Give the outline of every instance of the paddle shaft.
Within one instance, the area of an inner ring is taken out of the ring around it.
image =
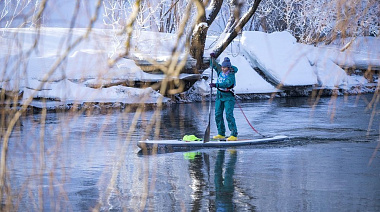
[[[203,143],[209,142],[210,140],[210,132],[211,116],[212,96],[212,87],[210,87],[210,91],[209,108],[209,112],[208,123],[207,127],[205,131],[204,140],[203,138]],[[211,58],[211,84],[213,80],[213,72],[214,72],[213,68],[214,58]]]

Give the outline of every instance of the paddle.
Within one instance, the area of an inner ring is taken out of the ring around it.
[[[203,139],[203,143],[205,143],[210,141],[210,130],[211,114],[211,107],[212,93],[212,89],[210,86],[210,93],[209,108],[209,112],[208,125],[205,131],[205,134]],[[213,80],[213,74],[214,70],[213,69],[214,58],[211,58],[211,84]]]

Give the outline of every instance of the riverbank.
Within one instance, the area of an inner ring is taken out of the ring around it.
[[[116,102],[98,102],[94,101],[82,102],[69,101],[63,102],[59,100],[42,98],[34,99],[27,108],[36,112],[45,109],[50,112],[81,111],[122,110],[128,108],[134,110],[133,108],[142,107],[149,110],[156,108],[160,105],[164,107],[173,104],[209,101],[209,95],[199,93],[194,87],[185,92],[171,96],[171,98],[165,98],[163,102],[141,103],[127,103],[115,101]],[[312,99],[317,98],[334,96],[355,95],[374,94],[378,87],[376,75],[374,75],[375,81],[374,83],[368,83],[364,85],[353,86],[349,89],[345,89],[307,88],[303,89],[299,87],[297,89],[291,90],[281,91],[273,93],[268,93],[236,94],[236,99],[241,101],[246,100],[258,100],[278,98],[303,97],[308,97]],[[12,96],[4,93],[2,102],[0,102],[0,107],[4,108],[13,109],[21,108],[23,105],[22,96]],[[212,96],[212,101],[215,101],[215,95]],[[16,98],[17,102],[13,102]]]

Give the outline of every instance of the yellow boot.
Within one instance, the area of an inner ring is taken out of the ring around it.
[[[217,134],[219,135],[213,136],[213,139],[224,139],[226,137],[221,135]]]
[[[227,141],[237,141],[238,139],[238,138],[234,136],[231,136],[227,138]]]

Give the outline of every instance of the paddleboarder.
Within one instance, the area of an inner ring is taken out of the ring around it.
[[[217,87],[217,93],[215,105],[215,119],[218,131],[218,135],[217,135],[212,138],[217,139],[225,139],[225,126],[224,122],[223,113],[225,111],[229,130],[231,131],[231,135],[227,139],[227,141],[238,141],[237,134],[238,136],[237,128],[234,116],[234,112],[235,99],[234,94],[232,89],[236,84],[235,75],[238,71],[237,67],[231,65],[230,59],[227,57],[225,57],[221,65],[217,63],[214,64],[215,54],[211,52],[211,60],[210,65],[216,70],[218,77],[216,83],[209,83],[210,88]]]

